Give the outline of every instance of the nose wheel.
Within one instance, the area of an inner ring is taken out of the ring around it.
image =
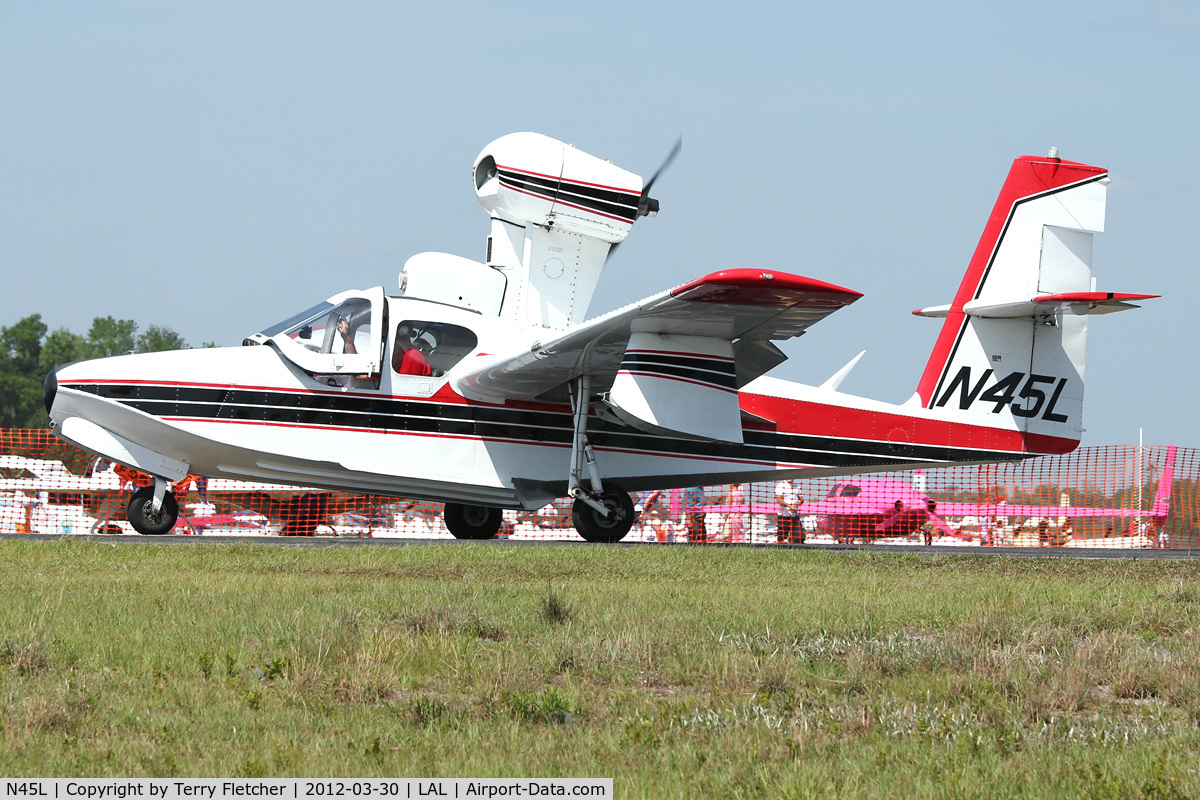
[[[164,490],[155,509],[155,486],[140,489],[132,495],[128,508],[128,520],[137,532],[144,535],[166,535],[173,527],[178,517],[178,505],[172,493]]]

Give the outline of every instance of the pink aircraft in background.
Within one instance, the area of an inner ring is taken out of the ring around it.
[[[852,479],[833,485],[821,500],[804,503],[800,508],[801,517],[817,517],[816,533],[829,536],[839,543],[866,542],[922,535],[925,544],[931,544],[935,528],[943,535],[969,541],[980,540],[985,544],[999,544],[994,533],[1010,527],[1008,520],[1043,520],[1043,527],[1039,526],[1039,544],[1064,544],[1067,520],[1083,518],[1120,518],[1147,523],[1138,526],[1154,543],[1168,516],[1177,447],[1171,445],[1150,510],[1072,506],[1064,502],[1059,505],[1013,505],[1002,499],[992,502],[936,501],[906,481],[889,479]],[[774,515],[780,513],[778,504],[709,505],[704,508],[706,512]],[[970,533],[946,523],[947,518],[973,517],[980,521],[980,533]]]

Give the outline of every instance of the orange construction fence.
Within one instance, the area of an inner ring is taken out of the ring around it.
[[[1135,548],[1196,548],[1200,542],[1200,450],[1170,446],[1105,446],[1080,449],[1071,454],[1008,463],[949,467],[636,494],[638,519],[626,540],[671,541],[779,542],[992,545]],[[174,535],[315,535],[373,537],[449,537],[437,503],[189,476],[172,488],[180,508]],[[0,429],[0,533],[132,534],[125,516],[131,492],[150,483],[146,476],[83,452],[41,429]],[[500,536],[536,539],[575,539],[568,501],[558,501],[536,512],[505,511]]]

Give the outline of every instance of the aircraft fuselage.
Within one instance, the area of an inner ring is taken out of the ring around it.
[[[533,335],[494,319],[415,299],[386,298],[389,342],[364,336],[360,345],[386,355],[395,352],[397,321],[415,319],[442,338],[428,349],[436,364],[438,346],[449,346],[450,328],[469,328],[477,343],[443,374],[401,375],[388,357],[374,376],[303,369],[270,341],[265,345],[128,355],[78,363],[58,370],[50,417],[65,438],[153,474],[164,474],[163,463],[210,476],[502,507],[535,508],[565,494],[572,433],[571,406],[560,402],[487,403],[465,398],[453,389],[453,369],[487,352],[489,342]],[[937,421],[890,404],[762,377],[740,393],[745,418],[742,443],[708,441],[635,429],[607,414],[592,412],[588,433],[603,477],[631,490],[896,469],[922,464],[985,461],[1017,457],[1022,434]],[[138,451],[127,442],[167,459],[161,463]]]

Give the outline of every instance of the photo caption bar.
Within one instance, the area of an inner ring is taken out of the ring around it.
[[[419,779],[151,779],[7,779],[0,781],[2,798],[37,798],[99,800],[125,800],[133,798],[220,800],[226,798],[392,798],[434,800],[559,797],[608,799],[613,797],[613,779],[603,778]]]

